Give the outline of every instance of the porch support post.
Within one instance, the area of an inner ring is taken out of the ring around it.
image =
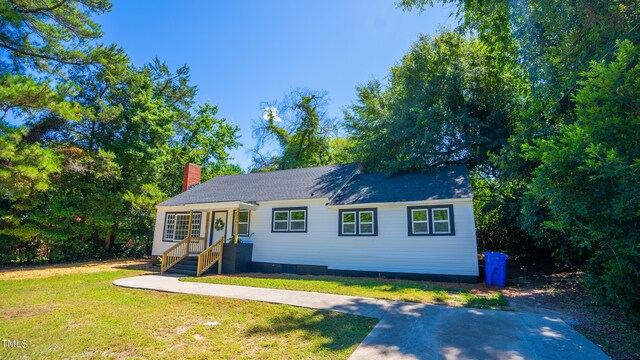
[[[204,249],[205,247],[205,250],[208,246],[208,242],[210,237],[209,231],[210,233],[210,227],[209,229],[210,221],[211,211],[207,211],[206,214],[206,215],[205,236],[204,244],[205,243]]]
[[[234,225],[234,244],[237,244],[238,242],[238,227],[239,217],[240,207],[238,207],[235,212]]]
[[[188,229],[187,238],[191,239],[191,234],[192,220],[193,210],[190,210],[189,215]]]
[[[224,243],[225,239],[223,239],[221,243],[219,245],[218,270],[218,274],[222,274],[222,263],[223,253]]]

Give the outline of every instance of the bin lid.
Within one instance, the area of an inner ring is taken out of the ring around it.
[[[504,258],[508,258],[508,255],[503,253],[497,252],[484,252],[485,257],[495,257],[499,258],[503,257]]]

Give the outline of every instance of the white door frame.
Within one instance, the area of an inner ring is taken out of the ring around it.
[[[211,221],[210,237],[208,241],[209,241],[209,245],[210,247],[213,243],[213,242],[218,240],[218,238],[214,238],[214,232],[216,232],[215,228],[214,227],[215,225],[216,213],[224,213],[225,224],[224,233],[224,240],[228,239],[227,238],[228,226],[229,221],[228,210],[212,210]]]

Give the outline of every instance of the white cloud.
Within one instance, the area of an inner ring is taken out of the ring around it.
[[[265,120],[269,120],[270,117],[273,116],[274,122],[279,122],[283,120],[278,116],[278,112],[276,108],[273,106],[268,106],[264,108],[264,109],[262,118]]]

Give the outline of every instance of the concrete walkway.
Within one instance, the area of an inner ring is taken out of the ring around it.
[[[353,353],[349,359],[563,359],[604,359],[608,358],[598,347],[558,318],[535,314],[450,307],[417,303],[399,302],[358,297],[308,292],[189,282],[180,282],[177,277],[161,275],[146,275],[116,280],[113,284],[123,287],[261,301],[339,312],[376,318],[381,320]]]

